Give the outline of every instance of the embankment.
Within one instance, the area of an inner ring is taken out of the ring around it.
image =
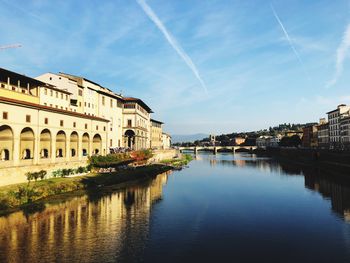
[[[340,151],[334,151],[318,149],[313,149],[291,148],[268,148],[263,152],[255,152],[259,155],[265,155],[279,159],[284,160],[302,163],[303,164],[313,165],[326,167],[348,171],[350,170],[350,152]]]

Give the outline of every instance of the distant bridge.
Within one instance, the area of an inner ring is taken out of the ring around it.
[[[257,149],[257,146],[194,146],[190,147],[179,147],[180,152],[187,151],[192,151],[195,153],[197,153],[199,151],[211,151],[215,154],[220,150],[224,150],[233,152],[234,154],[237,150],[242,149],[244,149],[249,151],[251,152],[256,149]]]

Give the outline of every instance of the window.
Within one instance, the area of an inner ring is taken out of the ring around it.
[[[60,120],[60,125],[62,128],[64,124],[63,120]]]
[[[1,86],[1,88],[5,88],[5,84],[2,83]]]
[[[106,126],[104,126],[103,129],[103,131],[106,131]]]
[[[90,103],[88,103],[88,107],[90,108]]]
[[[102,96],[102,105],[105,105],[105,98],[106,97]]]
[[[76,122],[73,122],[73,127],[76,128]]]
[[[110,99],[110,106],[112,109],[113,105],[113,99]]]
[[[26,122],[29,123],[31,122],[31,116],[30,115],[26,115]]]
[[[96,130],[98,130],[98,125],[96,125]]]
[[[48,124],[48,118],[45,118],[44,121],[45,124]]]
[[[58,108],[58,105],[55,105],[56,108]]]
[[[50,104],[50,107],[53,107],[53,104]]]
[[[68,100],[68,95],[66,95],[66,100]]]
[[[85,129],[89,128],[88,127],[88,124],[85,124]]]
[[[79,103],[79,107],[83,106],[82,105],[80,101]]]
[[[111,148],[113,144],[113,140],[111,139],[110,139],[110,146]]]
[[[61,99],[63,99],[63,93],[61,93]]]
[[[47,106],[47,103],[44,103],[45,106]]]
[[[132,126],[132,121],[133,120],[129,119],[127,121],[127,126],[130,127]]]
[[[79,88],[78,95],[81,96],[83,95],[83,91],[80,89]]]
[[[8,119],[8,112],[3,112],[3,119],[6,120]]]
[[[52,80],[52,77],[48,78],[51,80]]]
[[[56,98],[58,98],[58,92],[56,90]]]
[[[47,88],[44,89],[44,94],[47,95]]]
[[[85,108],[87,105],[87,103],[85,101],[84,104]]]
[[[50,90],[50,96],[53,96],[53,90]]]

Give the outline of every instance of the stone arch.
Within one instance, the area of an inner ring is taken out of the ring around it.
[[[33,159],[34,155],[34,151],[35,139],[34,133],[32,129],[28,127],[27,127],[23,129],[22,130],[20,134],[20,149],[21,159]]]
[[[46,129],[45,129],[41,131],[40,136],[40,147],[39,145],[40,153],[40,158],[50,158],[51,156],[51,134],[50,130]]]
[[[93,153],[96,154],[101,154],[102,150],[102,139],[100,135],[99,134],[95,134],[93,138]]]
[[[89,155],[90,143],[90,137],[88,133],[84,133],[82,137],[82,154],[83,156],[87,156]]]
[[[73,157],[77,157],[78,155],[78,144],[79,140],[78,133],[74,131],[74,132],[71,133],[70,138],[70,156]]]
[[[13,140],[14,142],[13,136],[13,132],[10,126],[5,125],[1,125],[3,126],[0,126],[0,160],[3,161],[8,161],[13,159]]]
[[[58,132],[56,136],[56,157],[61,158],[66,157],[66,136],[65,132],[61,130],[61,131]]]
[[[130,130],[126,130],[124,134],[126,138],[126,146],[130,148],[133,148],[135,143],[135,133],[134,131],[129,129]]]

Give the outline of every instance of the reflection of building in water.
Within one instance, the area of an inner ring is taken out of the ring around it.
[[[83,262],[103,262],[103,256],[111,258],[111,253],[115,258],[134,261],[142,251],[144,243],[148,235],[149,221],[152,204],[162,198],[162,188],[167,182],[168,173],[164,173],[144,185],[127,188],[126,190],[98,197],[90,196],[76,197],[68,201],[53,205],[49,205],[45,210],[26,217],[22,212],[17,212],[5,217],[0,217],[0,262],[23,262],[23,258],[28,262],[54,262],[58,259],[64,262],[78,261]]]
[[[313,171],[308,171],[304,171],[305,177],[305,187],[312,190],[319,192],[322,196],[331,200],[332,210],[341,215],[346,221],[350,221],[350,181],[343,179],[340,181],[333,180],[336,178],[330,178],[322,177],[319,172]]]
[[[217,162],[217,160],[215,159],[210,159],[210,166],[216,166]]]

